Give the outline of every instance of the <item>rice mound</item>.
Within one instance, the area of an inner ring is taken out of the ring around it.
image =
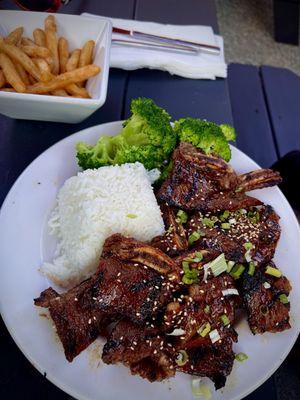
[[[141,163],[137,162],[133,164],[124,164],[120,166],[111,166],[80,172],[75,176],[68,179],[60,190],[57,199],[57,204],[49,220],[50,233],[56,236],[58,240],[58,245],[56,253],[57,257],[50,263],[45,261],[40,270],[55,283],[63,287],[68,287],[79,283],[93,274],[97,268],[105,239],[116,232],[143,241],[148,241],[165,231],[160,209],[153,192],[151,184],[159,175],[159,171],[147,171]]]

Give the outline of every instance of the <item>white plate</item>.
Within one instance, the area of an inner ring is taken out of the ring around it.
[[[45,239],[45,228],[48,215],[53,206],[57,192],[66,179],[78,172],[75,154],[75,145],[80,139],[94,144],[99,136],[105,134],[111,135],[120,132],[122,122],[114,122],[90,128],[70,136],[53,146],[38,157],[20,176],[9,193],[3,205],[0,216],[0,298],[1,312],[7,327],[15,341],[26,356],[40,372],[46,373],[49,380],[68,393],[78,399],[100,399],[151,400],[155,398],[165,400],[184,400],[192,399],[189,376],[180,374],[164,383],[150,383],[138,377],[131,376],[128,370],[122,366],[106,366],[100,360],[101,340],[99,340],[70,363],[66,361],[60,344],[49,320],[40,316],[42,310],[34,307],[33,298],[38,296],[42,290],[48,287],[50,283],[37,271],[44,257],[49,257],[49,244]],[[245,320],[238,326],[239,342],[235,347],[235,351],[243,351],[249,355],[249,360],[243,363],[236,363],[224,389],[213,393],[213,399],[232,400],[241,399],[260,385],[277,369],[289,352],[298,335],[300,324],[300,271],[298,267],[300,240],[298,224],[288,203],[278,188],[268,188],[252,193],[265,202],[272,205],[281,218],[282,235],[276,251],[275,261],[294,286],[290,296],[292,329],[280,334],[251,335]],[[232,166],[239,172],[243,173],[257,168],[257,164],[236,148],[233,148]]]

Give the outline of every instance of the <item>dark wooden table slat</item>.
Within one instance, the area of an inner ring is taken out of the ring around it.
[[[243,151],[257,162],[263,167],[267,167],[273,164],[277,159],[276,150],[264,97],[260,75],[258,67],[238,64],[232,64],[229,66],[228,81],[231,103],[234,125],[237,131],[237,147]]]
[[[300,77],[298,76],[288,69],[263,66],[261,69],[262,78],[266,96],[267,104],[276,141],[280,157],[284,156],[287,152],[300,149],[300,104],[299,100],[300,90]]]

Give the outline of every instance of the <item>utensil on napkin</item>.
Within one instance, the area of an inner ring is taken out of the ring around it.
[[[181,41],[200,43],[206,45],[220,48],[220,54],[209,54],[203,51],[189,54],[181,52],[181,54],[169,51],[155,47],[149,48],[120,44],[119,40],[137,40],[128,35],[117,33],[113,33],[110,61],[110,66],[127,70],[133,70],[141,68],[159,69],[180,76],[193,79],[215,79],[218,77],[225,78],[227,75],[227,67],[224,59],[223,40],[221,36],[215,35],[211,27],[198,25],[170,25],[148,22],[110,18],[114,28],[138,32],[145,34],[159,36]],[[100,17],[92,14],[84,13],[83,15],[93,18],[98,18]]]

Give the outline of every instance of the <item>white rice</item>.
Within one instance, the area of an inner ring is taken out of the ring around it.
[[[148,241],[164,232],[164,226],[159,206],[154,195],[151,183],[158,178],[159,171],[147,172],[143,165],[139,163],[116,166],[103,167],[96,170],[88,170],[68,179],[60,190],[57,199],[57,204],[49,221],[50,232],[56,236],[58,240],[57,257],[50,263],[45,261],[40,270],[58,285],[65,287],[79,283],[94,273],[97,268],[105,239],[114,233],[118,233],[135,238],[142,241]]]

